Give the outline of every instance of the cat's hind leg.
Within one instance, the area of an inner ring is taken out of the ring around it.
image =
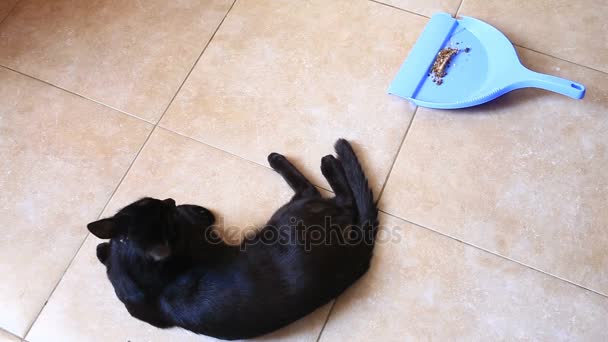
[[[281,175],[298,196],[322,197],[317,189],[305,176],[301,174],[298,169],[282,155],[277,153],[271,153],[268,157],[268,161],[271,167]]]
[[[354,206],[354,198],[346,177],[345,172],[340,161],[336,159],[333,155],[327,155],[321,159],[321,170],[335,194],[338,201],[343,205]]]

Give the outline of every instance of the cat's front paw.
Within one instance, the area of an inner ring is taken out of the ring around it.
[[[97,245],[96,250],[96,254],[99,261],[104,265],[109,256],[110,250],[110,245],[108,242],[104,242]]]
[[[267,159],[268,159],[269,164],[272,168],[276,170],[280,168],[282,163],[287,159],[282,155],[274,152],[269,154]]]

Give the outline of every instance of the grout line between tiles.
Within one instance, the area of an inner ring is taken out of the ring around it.
[[[316,342],[319,342],[326,326],[328,322],[336,304],[336,303],[340,296],[338,296],[333,300],[329,311],[326,317],[323,325],[320,331],[316,340]]]
[[[459,14],[459,12],[465,0],[461,0],[461,1],[454,15],[454,17],[457,17]]]
[[[90,101],[108,108],[112,110],[147,123],[154,125],[155,123],[116,108],[104,103],[77,93],[61,87],[46,81],[30,75],[20,71],[4,65],[0,64],[0,67],[4,68],[11,71],[39,82],[41,82],[47,85],[60,90],[76,96],[83,99]]]
[[[376,204],[377,206],[388,182],[390,176],[396,163],[398,157],[402,149],[407,136],[413,123],[418,110],[421,107],[417,106],[415,109],[411,119],[402,138],[402,139],[396,154],[393,160],[383,184],[376,200]]]
[[[0,327],[0,332],[3,332],[11,336],[15,337],[20,340],[24,339],[21,337],[20,337],[14,333],[13,333],[10,331],[4,328]]]
[[[593,68],[593,67],[588,66],[571,61],[560,57],[554,56],[544,52],[540,51],[521,45],[517,44],[513,44],[514,46],[529,50],[545,56],[559,60],[565,62],[581,67],[597,72],[608,75],[608,72]]]
[[[222,19],[205,45],[182,82],[173,96],[169,102],[167,106],[158,120],[155,126],[155,130],[159,124],[178,95],[190,76],[197,65],[199,61],[219,30],[225,20],[237,1],[238,0],[233,0],[231,5]]]
[[[2,25],[7,18],[11,15],[19,3],[21,1],[19,0],[17,1],[16,1],[12,8],[9,10],[5,17],[0,20],[0,25]]]
[[[422,14],[418,13],[405,9],[392,5],[376,0],[368,0],[368,1],[379,4],[380,5],[388,7],[401,11],[429,19],[430,17],[427,16]]]
[[[520,265],[564,282],[568,283],[584,290],[586,290],[603,297],[608,299],[608,295],[592,289],[586,287],[569,280],[548,272],[522,262],[503,255],[497,253],[469,242],[463,240],[445,233],[439,231],[414,222],[394,214],[388,212],[381,209],[379,211],[389,216],[393,217],[429,231],[443,236],[461,243],[474,248],[480,250],[498,257]]]
[[[237,0],[234,0],[226,13],[216,28],[214,32],[196,60],[169,103],[156,123],[148,135],[123,175],[113,190],[98,216],[98,220],[106,209],[131,169],[144,149],[162,119],[167,112],[177,95],[196,66],[201,57],[204,53],[215,35],[223,23],[229,12],[230,12]],[[89,235],[87,231],[78,248],[48,296],[47,299],[40,309],[38,313],[27,328],[24,334],[24,340],[40,316],[46,305],[51,298],[67,272],[72,265],[76,257],[84,245],[85,242]],[[5,67],[10,70],[17,72],[28,77],[35,78],[12,69]],[[52,86],[66,91],[72,93],[72,92],[66,90],[55,86],[47,82],[41,81]],[[73,93],[73,94],[87,99],[86,97]],[[91,101],[98,102],[93,100]]]

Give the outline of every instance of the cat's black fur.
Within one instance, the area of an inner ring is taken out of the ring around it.
[[[338,158],[328,155],[322,159],[321,170],[336,195],[328,200],[283,156],[275,153],[268,155],[269,163],[287,182],[295,192],[293,198],[276,212],[254,238],[247,240],[240,246],[230,246],[212,239],[202,231],[214,224],[214,217],[207,209],[192,205],[176,205],[172,199],[162,200],[144,198],[120,210],[115,216],[90,223],[87,228],[98,237],[111,240],[97,245],[97,257],[106,267],[108,276],[118,297],[133,316],[161,328],[177,326],[202,334],[223,339],[250,338],[274,331],[308,314],[337,296],[364,274],[369,267],[378,220],[376,206],[365,176],[349,143],[341,138],[335,145]],[[349,233],[334,236],[333,240],[319,243],[319,233]],[[264,233],[271,228],[283,238],[278,241],[268,241],[270,235]]]

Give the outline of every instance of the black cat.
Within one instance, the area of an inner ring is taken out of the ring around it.
[[[268,156],[269,163],[287,182],[295,192],[293,198],[276,212],[254,238],[245,240],[240,246],[229,246],[210,233],[215,218],[207,209],[192,205],[176,205],[172,199],[161,200],[144,198],[120,210],[115,216],[90,223],[87,228],[99,238],[111,240],[97,245],[97,258],[107,267],[107,274],[118,297],[133,316],[161,328],[177,326],[202,334],[223,339],[251,338],[274,331],[308,314],[337,296],[364,274],[369,266],[378,225],[377,210],[371,189],[350,144],[341,138],[335,145],[338,158],[328,155],[322,159],[321,170],[336,195],[330,199],[322,198],[318,190],[283,156],[274,152]]]

